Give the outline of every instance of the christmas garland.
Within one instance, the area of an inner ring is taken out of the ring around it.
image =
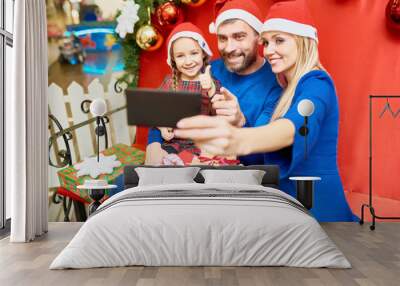
[[[139,60],[141,49],[137,43],[136,40],[134,31],[137,31],[138,28],[148,23],[150,19],[148,11],[153,12],[155,7],[169,0],[135,0],[134,3],[138,4],[137,15],[138,18],[136,23],[133,23],[134,25],[132,32],[125,35],[120,35],[120,42],[122,49],[122,56],[124,64],[124,75],[118,80],[117,85],[122,83],[130,87],[136,87],[138,82],[138,78],[140,65]],[[123,11],[118,12],[117,19],[122,15]],[[134,2],[130,0],[126,2]]]
[[[149,33],[154,39],[158,34],[157,28],[151,25],[151,19],[157,19],[158,29],[165,26],[165,30],[170,30],[176,25],[183,21],[183,13],[178,6],[182,3],[195,7],[202,5],[207,0],[126,0],[124,6],[117,14],[116,19],[118,23],[116,29],[122,49],[122,56],[124,64],[124,73],[122,77],[118,79],[115,85],[115,90],[120,93],[124,88],[129,87],[133,88],[137,86],[139,78],[140,60],[140,54],[143,49],[150,51],[159,48],[162,42],[162,36],[159,37],[159,43],[151,42],[152,48],[142,41],[152,41],[153,39],[148,40]]]

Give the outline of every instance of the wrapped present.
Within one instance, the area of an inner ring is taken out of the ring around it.
[[[187,151],[188,150],[184,150],[182,151],[177,155],[181,158],[185,165],[191,165],[193,160],[193,159],[197,156],[191,152]]]
[[[200,162],[200,164],[203,164],[213,166],[220,166],[239,165],[240,163],[240,161],[236,159],[231,159],[227,157],[217,156],[211,156],[213,157],[205,156],[199,156],[198,158]]]
[[[125,165],[136,164],[143,164],[145,157],[145,152],[137,148],[133,147],[123,144],[117,144],[101,152],[105,156],[116,155],[117,159],[121,162],[120,166],[114,168],[112,174],[103,174],[98,177],[98,179],[105,179],[108,183],[112,183],[117,177],[123,173],[123,169]],[[92,179],[88,175],[77,177],[77,170],[73,167],[75,166],[71,166],[58,171],[58,175],[61,187],[77,195],[89,203],[93,201],[89,196],[86,189],[82,189],[80,190],[76,188],[79,185],[83,185],[86,179]]]
[[[197,156],[191,152],[187,150],[183,150],[177,154],[173,153],[166,155],[162,160],[162,165],[179,165],[184,166],[199,165],[222,166],[235,165],[239,165],[240,161],[235,158],[237,157],[227,157],[208,155],[203,155]]]

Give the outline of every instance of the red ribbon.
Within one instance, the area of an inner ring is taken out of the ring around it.
[[[207,163],[207,165],[237,165],[241,162],[239,160],[233,159],[228,159],[224,157],[218,156],[208,157],[200,156],[198,157],[201,163]]]

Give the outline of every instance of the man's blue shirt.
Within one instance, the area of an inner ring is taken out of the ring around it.
[[[246,119],[245,127],[254,127],[267,124],[269,121],[282,91],[277,82],[275,74],[272,71],[270,65],[266,62],[260,69],[253,73],[248,75],[240,75],[230,71],[226,67],[222,59],[219,59],[211,62],[212,70],[211,68],[212,74],[216,79],[220,81],[222,86],[227,89],[237,97],[241,109]],[[239,158],[244,165],[263,164],[264,159],[262,154],[253,154],[251,155],[243,156]]]

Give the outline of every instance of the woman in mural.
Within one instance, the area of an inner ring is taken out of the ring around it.
[[[219,90],[220,86],[219,82],[213,79],[210,72],[211,66],[208,65],[208,59],[213,55],[200,30],[196,26],[191,23],[186,22],[179,25],[171,32],[167,41],[167,62],[172,70],[172,75],[168,75],[164,80],[160,88],[164,90],[179,90],[184,91],[197,92],[202,94],[202,104],[201,113],[207,115],[215,115],[215,110],[212,109],[211,99]],[[220,165],[237,164],[240,162],[234,158],[227,158],[219,156],[211,156],[200,150],[191,140],[176,138],[172,128],[160,127],[158,128],[150,128],[148,145],[146,149],[146,160],[145,164],[152,165],[180,165],[201,164]]]
[[[221,118],[215,117],[198,116],[181,120],[175,133],[177,136],[193,139],[198,146],[214,154],[234,155],[245,155],[251,153],[265,152],[265,164],[279,164],[281,171],[281,189],[295,197],[295,184],[288,178],[292,176],[319,176],[322,180],[315,183],[314,198],[314,205],[311,211],[319,221],[352,221],[357,219],[352,213],[346,201],[337,165],[338,109],[338,102],[333,81],[319,62],[317,32],[304,2],[299,0],[278,2],[271,6],[266,20],[263,26],[262,39],[264,47],[264,55],[271,65],[273,71],[280,79],[284,76],[285,80],[283,92],[269,123],[263,126],[255,128],[238,128],[234,127]],[[304,123],[304,117],[298,113],[298,103],[305,99],[311,100],[315,107],[314,113],[308,118],[307,157],[305,157],[305,138],[298,132]]]

